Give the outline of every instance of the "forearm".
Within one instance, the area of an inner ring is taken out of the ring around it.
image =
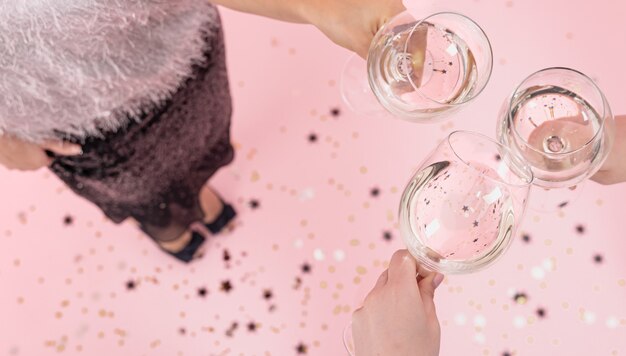
[[[226,7],[237,11],[249,13],[284,21],[298,23],[308,23],[305,7],[315,0],[211,0],[212,3]]]

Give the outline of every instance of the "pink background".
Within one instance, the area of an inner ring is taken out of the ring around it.
[[[403,247],[395,226],[396,209],[403,186],[417,164],[448,131],[465,128],[494,136],[496,115],[505,96],[529,73],[548,66],[570,66],[595,77],[617,113],[626,113],[623,88],[626,81],[626,4],[613,0],[537,0],[515,1],[462,0],[443,2],[472,16],[489,33],[494,49],[494,75],[483,96],[449,122],[428,126],[360,117],[347,111],[341,102],[337,80],[348,53],[330,43],[311,26],[292,25],[223,10],[235,109],[233,132],[237,148],[236,163],[218,173],[212,184],[239,209],[239,227],[233,234],[210,239],[205,259],[185,267],[163,254],[131,224],[116,226],[106,221],[97,209],[74,195],[47,171],[25,174],[0,170],[0,247],[0,355],[264,355],[296,355],[298,344],[309,355],[344,355],[340,335],[352,312],[369,289],[394,250]],[[626,185],[605,188],[588,182],[579,198],[557,213],[528,213],[519,236],[506,256],[493,267],[479,274],[447,278],[435,297],[442,326],[442,355],[621,355],[626,355],[626,243],[624,232]],[[526,304],[515,302],[515,293],[525,293]],[[219,288],[227,280],[234,287],[228,293]],[[380,189],[379,197],[369,195],[372,188]],[[301,271],[304,263],[311,265],[309,274]],[[197,293],[200,287],[209,291],[204,298]],[[391,242],[383,239],[385,230],[391,232]],[[261,205],[255,210],[249,204],[255,199]],[[308,135],[317,134],[317,142],[309,142]],[[546,313],[542,319],[536,313],[540,307]],[[265,290],[271,291],[271,298],[264,299]],[[530,242],[524,242],[521,235],[528,234]],[[593,262],[598,253],[603,263]],[[127,290],[130,280],[137,286]],[[231,261],[224,261],[225,250]]]

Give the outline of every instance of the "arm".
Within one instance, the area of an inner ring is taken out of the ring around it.
[[[592,180],[604,185],[608,185],[626,182],[626,116],[617,116],[615,119],[615,132],[614,145],[610,154],[606,161],[598,173],[592,177]]]
[[[385,22],[405,9],[401,0],[212,0],[213,3],[227,7],[237,11],[245,12],[289,22],[313,24],[334,42],[339,45],[355,52],[365,58],[374,35]]]

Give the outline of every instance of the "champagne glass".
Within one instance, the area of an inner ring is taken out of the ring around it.
[[[508,148],[483,135],[464,131],[456,131],[449,135],[422,164],[405,189],[401,199],[399,219],[401,233],[408,250],[426,269],[445,274],[454,274],[475,272],[490,265],[507,250],[523,216],[534,174],[528,164]]]
[[[614,119],[609,105],[604,95],[592,79],[580,72],[567,68],[548,68],[532,74],[521,83],[503,106],[497,127],[497,135],[500,142],[528,162],[532,169],[535,177],[534,186],[547,189],[575,187],[598,171],[608,156],[612,147],[614,136]]]
[[[430,122],[439,120],[454,113],[481,93],[491,76],[493,61],[491,45],[486,35],[479,25],[464,15],[451,12],[439,12],[418,20],[410,11],[405,11],[394,17],[377,32],[372,42],[366,62],[356,55],[347,62],[342,75],[341,90],[345,102],[355,112],[371,116],[381,116],[389,114],[413,122]]]
[[[405,188],[401,198],[399,210],[399,224],[404,243],[411,254],[421,265],[420,274],[426,274],[431,271],[447,274],[457,274],[475,272],[485,268],[495,262],[508,248],[523,217],[533,177],[532,171],[528,164],[507,147],[483,135],[465,131],[455,131],[448,136],[429,156],[420,166]],[[353,354],[352,332],[350,324],[344,331],[344,346]]]

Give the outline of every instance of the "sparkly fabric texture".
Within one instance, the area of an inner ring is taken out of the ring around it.
[[[171,97],[183,80],[191,75],[193,64],[201,63],[203,52],[207,44],[201,39],[205,32],[211,33],[218,14],[216,7],[203,0],[0,0],[0,133],[6,133],[24,140],[38,142],[45,139],[56,139],[55,132],[61,132],[83,138],[117,130],[131,119],[136,119],[154,104]]]
[[[231,100],[226,68],[223,35],[218,18],[210,27],[215,30],[206,34],[207,48],[204,64],[194,66],[193,73],[170,99],[163,102],[143,114],[140,121],[131,123],[116,132],[107,134],[103,137],[91,137],[84,140],[72,140],[83,145],[83,154],[75,157],[57,157],[51,168],[73,191],[97,205],[113,221],[119,223],[130,217],[138,221],[142,229],[155,240],[168,241],[178,238],[192,223],[203,220],[203,214],[198,198],[201,188],[218,169],[232,161],[233,151],[229,136],[229,129],[231,113]]]

